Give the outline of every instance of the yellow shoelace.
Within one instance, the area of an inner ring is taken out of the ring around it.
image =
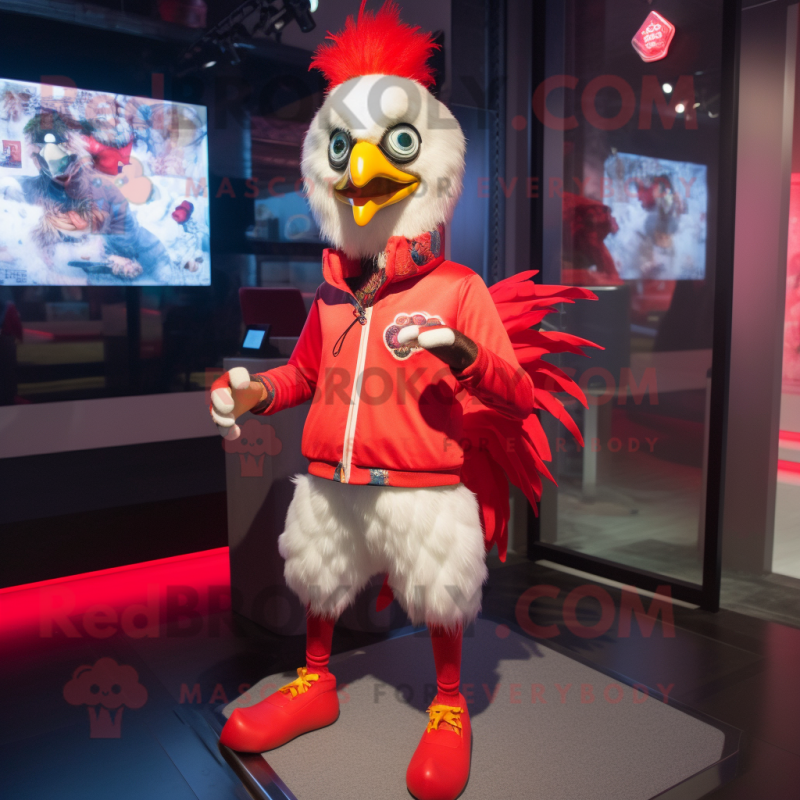
[[[453,707],[439,704],[429,706],[428,711],[430,717],[430,721],[427,727],[426,731],[438,730],[441,723],[445,723],[449,725],[460,735],[462,735],[462,729],[461,716],[463,709],[459,707]]]
[[[279,691],[286,694],[291,693],[292,699],[308,691],[311,687],[312,683],[319,680],[319,674],[309,674],[306,667],[302,667],[297,669],[298,678],[286,685],[280,688]]]

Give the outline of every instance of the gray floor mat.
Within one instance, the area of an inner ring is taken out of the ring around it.
[[[722,731],[662,702],[490,621],[479,619],[465,640],[461,691],[469,695],[473,734],[472,774],[462,799],[479,798],[570,800],[648,800],[721,759],[725,737]],[[424,633],[391,639],[332,659],[332,667],[340,686],[341,716],[331,727],[307,734],[264,756],[299,800],[384,800],[408,800],[404,771],[428,721],[425,709],[436,689],[431,644]],[[249,705],[295,677],[289,673],[267,677],[224,709],[226,717],[238,705]]]

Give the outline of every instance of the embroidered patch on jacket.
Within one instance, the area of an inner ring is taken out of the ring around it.
[[[376,468],[369,468],[370,476],[370,480],[369,485],[373,485],[384,486],[389,485],[389,473],[388,469]]]
[[[432,230],[408,241],[408,249],[398,250],[395,262],[395,277],[406,277],[417,273],[420,267],[424,266],[432,260],[439,257],[441,253],[441,236],[439,230]]]
[[[412,325],[427,326],[437,326],[445,324],[439,316],[432,316],[424,312],[416,312],[412,314],[398,314],[390,325],[384,330],[384,343],[395,358],[403,361],[414,353],[423,350],[418,346],[414,346],[409,343],[399,344],[397,337],[402,328]]]

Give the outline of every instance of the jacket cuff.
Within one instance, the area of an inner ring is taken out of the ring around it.
[[[469,366],[459,372],[453,370],[454,377],[465,386],[474,387],[479,383],[488,366],[488,357],[483,346],[476,343],[478,350],[475,361]]]
[[[254,379],[260,382],[266,391],[266,398],[250,410],[250,414],[266,414],[273,404],[276,396],[276,392],[275,387],[271,379],[267,375],[259,374],[255,374]]]

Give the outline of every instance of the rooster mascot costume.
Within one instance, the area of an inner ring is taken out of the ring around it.
[[[432,642],[438,693],[428,710],[430,719],[407,769],[407,787],[418,800],[452,800],[464,790],[470,771],[471,729],[467,705],[459,687],[463,628],[479,613],[486,550],[495,543],[504,559],[509,515],[508,479],[521,487],[535,507],[550,451],[535,410],[550,410],[580,439],[580,434],[555,393],[564,391],[583,401],[583,395],[570,378],[540,357],[553,352],[576,352],[589,343],[563,333],[536,329],[555,303],[593,296],[586,289],[535,285],[532,272],[520,273],[488,289],[478,273],[444,258],[444,231],[459,197],[464,170],[465,138],[453,114],[428,91],[434,80],[427,62],[435,46],[430,35],[400,23],[397,7],[387,2],[377,13],[364,12],[364,2],[357,17],[319,48],[312,63],[329,81],[329,91],[304,140],[302,166],[310,206],[326,240],[335,246],[323,254],[324,282],[318,290],[298,342],[287,365],[251,377],[243,367],[226,372],[212,387],[212,417],[226,439],[240,436],[236,420],[242,413],[269,414],[312,400],[301,445],[310,473],[299,477],[279,543],[287,583],[307,607],[307,659],[296,680],[252,707],[235,709],[221,733],[221,743],[237,751],[264,752],[338,720],[337,680],[328,668],[334,622],[375,573],[388,576],[378,601],[396,598],[415,625],[427,624]]]

